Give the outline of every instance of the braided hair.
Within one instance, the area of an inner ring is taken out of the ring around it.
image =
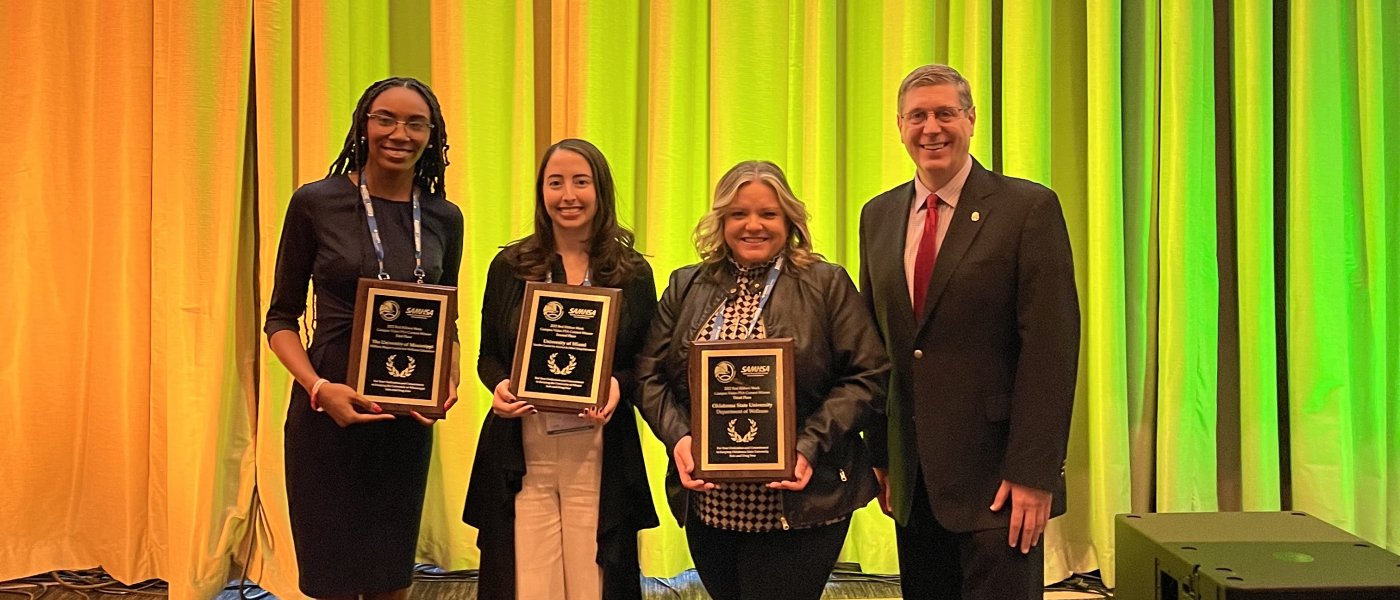
[[[445,168],[449,163],[447,156],[447,133],[440,105],[435,95],[427,85],[416,79],[408,77],[395,77],[378,81],[367,88],[359,99],[352,115],[352,124],[346,136],[342,150],[330,166],[327,176],[340,175],[362,171],[368,159],[366,144],[368,114],[373,101],[383,92],[394,87],[404,87],[418,92],[429,106],[432,126],[426,149],[414,166],[414,184],[430,194],[445,194]]]

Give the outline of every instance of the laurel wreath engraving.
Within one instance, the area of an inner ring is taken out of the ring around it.
[[[416,360],[411,356],[408,357],[407,366],[400,370],[395,367],[395,361],[397,354],[388,356],[386,363],[386,368],[389,375],[398,378],[405,378],[411,375],[414,371],[416,367]]]
[[[748,428],[747,433],[741,435],[736,431],[735,426],[737,419],[732,419],[728,422],[727,433],[731,440],[738,443],[746,443],[754,440],[758,431],[757,423],[752,419],[746,419],[748,422]]]
[[[568,364],[563,367],[559,367],[555,361],[558,353],[551,353],[548,358],[547,362],[547,366],[554,375],[567,375],[573,372],[578,364],[575,356],[570,353]]]

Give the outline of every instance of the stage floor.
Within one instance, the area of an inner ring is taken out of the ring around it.
[[[9,582],[0,582],[0,594],[47,600],[165,600],[164,585],[157,582],[145,590],[133,591],[113,582],[97,570],[66,574],[60,578],[47,574]],[[861,573],[855,565],[839,564],[829,581],[823,599],[895,600],[901,597],[896,576]],[[417,574],[410,597],[416,600],[477,600],[477,588],[473,572],[443,572],[423,565]],[[649,600],[704,600],[709,598],[692,569],[672,578],[645,578],[643,582],[643,596]],[[1075,578],[1047,588],[1045,599],[1066,600],[1110,597],[1095,578]],[[275,596],[250,584],[243,589],[243,600],[276,600]],[[240,600],[240,591],[235,583],[217,596],[217,600]],[[58,578],[67,581],[68,586],[57,584]]]

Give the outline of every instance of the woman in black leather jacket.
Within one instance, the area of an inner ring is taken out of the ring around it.
[[[641,411],[657,436],[673,452],[666,482],[672,513],[683,527],[701,580],[713,598],[819,598],[845,538],[851,513],[874,498],[879,489],[871,470],[870,456],[859,432],[883,405],[890,366],[875,326],[846,270],[813,254],[805,207],[794,195],[781,170],[769,161],[748,161],[735,166],[717,184],[712,210],[698,224],[694,235],[702,262],[673,272],[638,363]],[[688,353],[696,339],[734,340],[785,336],[794,339],[797,435],[794,480],[768,483],[712,483],[692,478]]]

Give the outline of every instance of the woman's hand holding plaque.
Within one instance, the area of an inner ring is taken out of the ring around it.
[[[679,440],[673,449],[673,454],[680,480],[681,485],[687,489],[694,491],[707,491],[717,488],[716,484],[693,478],[692,474],[695,468],[695,462],[692,447],[692,435],[686,435]]]
[[[492,401],[492,411],[497,417],[506,418],[518,418],[538,412],[531,404],[519,400],[510,390],[511,379],[504,379],[494,389]]]
[[[775,481],[767,484],[767,488],[798,492],[803,491],[811,478],[812,474],[812,470],[809,462],[806,457],[799,452],[795,452],[795,459],[793,476],[792,480]]]
[[[395,419],[394,415],[383,413],[378,405],[364,397],[347,385],[335,383],[326,383],[318,390],[316,402],[341,428],[354,424]]]
[[[589,407],[579,414],[580,417],[593,423],[600,426],[608,423],[618,404],[620,399],[620,389],[618,381],[615,377],[610,377],[610,383],[609,398],[605,406],[601,408],[594,406]]]

